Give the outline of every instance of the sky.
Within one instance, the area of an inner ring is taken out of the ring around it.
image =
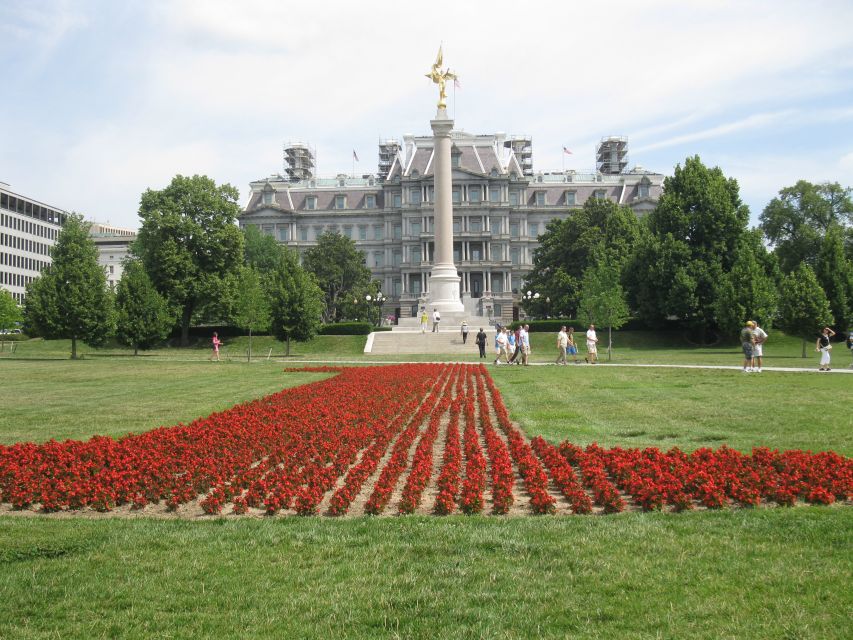
[[[535,171],[595,170],[594,145],[604,136],[627,136],[630,163],[667,175],[693,154],[737,180],[755,225],[764,206],[783,188],[800,180],[853,183],[853,1],[646,0],[642,2],[506,1],[346,1],[184,0],[1,0],[0,5],[0,180],[18,193],[101,222],[136,228],[140,194],[167,186],[174,175],[204,174],[238,188],[243,206],[248,200],[250,182],[282,171],[282,146],[287,141],[303,141],[316,148],[319,176],[350,173],[357,152],[356,174],[376,172],[378,140],[428,134],[437,96],[436,87],[425,77],[442,42],[445,64],[459,75],[461,87],[450,92],[448,109],[458,128],[470,132],[532,135]]]

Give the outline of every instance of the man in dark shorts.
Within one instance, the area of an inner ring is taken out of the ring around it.
[[[745,373],[753,371],[753,356],[755,340],[753,329],[754,323],[751,321],[747,321],[740,333],[740,338],[744,355],[743,372]]]
[[[485,351],[487,336],[481,327],[475,338],[475,341],[479,349],[480,357],[485,359],[486,355]]]

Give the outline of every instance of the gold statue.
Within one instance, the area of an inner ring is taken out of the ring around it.
[[[442,72],[440,68],[443,63],[443,58],[442,49],[440,45],[436,61],[432,66],[430,73],[424,75],[429,78],[435,83],[439,85],[439,100],[436,106],[440,109],[446,109],[446,82],[449,80],[455,80],[459,77],[450,71],[449,67]]]

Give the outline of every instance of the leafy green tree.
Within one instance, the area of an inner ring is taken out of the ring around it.
[[[697,333],[698,340],[703,341],[707,331],[715,326],[714,305],[718,282],[732,267],[749,218],[748,208],[741,202],[737,181],[726,177],[719,168],[707,168],[697,156],[686,158],[684,166],[677,165],[673,175],[664,181],[664,191],[656,208],[647,218],[651,239],[643,244],[635,255],[625,280],[630,283],[631,297],[641,317],[650,322],[673,316]]]
[[[108,289],[104,269],[98,263],[98,251],[88,232],[89,227],[79,215],[71,214],[67,219],[57,238],[52,254],[52,263],[39,278],[29,284],[25,301],[25,322],[29,333],[52,339],[70,339],[72,344],[71,359],[77,359],[77,341],[81,340],[94,347],[103,343],[112,332],[112,295]]]
[[[235,223],[240,210],[237,190],[228,184],[218,185],[206,176],[185,177],[177,175],[165,189],[157,191],[149,189],[142,195],[139,213],[142,223],[133,251],[142,261],[149,276],[157,289],[177,311],[181,329],[181,345],[188,345],[189,326],[195,310],[204,304],[218,300],[225,292],[228,277],[243,261],[243,236]]]
[[[11,329],[23,319],[22,311],[11,293],[4,289],[0,288],[0,329]]]
[[[294,252],[288,249],[281,251],[278,265],[272,273],[268,284],[271,312],[271,327],[276,339],[286,341],[286,356],[290,355],[290,340],[307,341],[316,335],[322,323],[322,316],[324,309],[324,293],[317,284],[313,275],[301,267]]]
[[[248,225],[243,229],[244,243],[244,261],[246,265],[256,268],[262,274],[274,270],[278,264],[280,253],[283,246],[277,242],[273,236],[262,232],[256,225]]]
[[[853,277],[853,263],[846,258],[844,250],[844,232],[840,225],[832,224],[828,229],[821,243],[815,266],[815,274],[828,299],[834,319],[834,326],[843,331],[853,325]]]
[[[147,350],[167,337],[174,323],[174,316],[166,300],[156,291],[141,262],[132,259],[125,264],[122,277],[116,288],[115,307],[116,335],[120,343],[134,347],[134,355],[138,354],[139,349]]]
[[[240,270],[234,303],[234,310],[232,316],[232,321],[236,326],[249,330],[249,344],[248,359],[251,363],[252,351],[252,338],[253,332],[269,330],[271,321],[269,297],[263,285],[261,276],[256,268],[245,266]]]
[[[608,328],[608,361],[612,355],[612,328],[619,329],[631,317],[625,293],[620,283],[621,274],[619,266],[605,255],[599,255],[584,273],[580,298],[580,314],[586,318],[589,323],[594,323]]]
[[[853,223],[853,189],[834,183],[814,184],[801,179],[795,185],[781,189],[778,196],[769,202],[760,216],[761,227],[779,258],[780,266],[784,273],[791,273],[802,261],[814,268],[823,238],[832,225],[847,227]]]
[[[544,232],[539,238],[539,245],[533,254],[533,268],[525,279],[524,290],[540,293],[539,299],[525,305],[526,310],[535,314],[551,313],[570,317],[575,315],[578,307],[581,283],[584,271],[592,261],[594,255],[604,253],[612,264],[618,265],[620,270],[627,260],[640,233],[640,223],[635,213],[631,209],[603,199],[591,198],[584,204],[583,208],[564,220],[555,219],[548,223]]]
[[[737,254],[737,258],[729,273],[724,274],[719,283],[714,305],[716,322],[722,333],[735,336],[746,320],[753,319],[766,329],[770,329],[776,314],[778,297],[776,283],[766,272],[764,267],[756,256],[756,250],[745,235]],[[761,246],[759,251],[766,251]]]
[[[831,324],[833,319],[828,300],[811,267],[802,262],[793,272],[784,277],[779,300],[779,317],[778,324],[786,333],[802,337],[802,358],[806,357],[806,343],[819,334],[822,328]]]
[[[333,322],[341,319],[343,315],[341,307],[349,299],[369,290],[371,279],[371,272],[366,266],[364,253],[357,249],[354,241],[336,232],[325,232],[317,238],[317,244],[306,251],[303,260],[303,267],[315,276],[317,283],[324,294],[325,308],[323,315],[323,322]]]

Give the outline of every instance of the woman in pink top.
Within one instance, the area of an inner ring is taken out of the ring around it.
[[[211,355],[210,360],[212,361],[215,356],[216,361],[220,361],[219,349],[221,342],[216,331],[215,333],[214,331],[212,340],[213,352]]]

